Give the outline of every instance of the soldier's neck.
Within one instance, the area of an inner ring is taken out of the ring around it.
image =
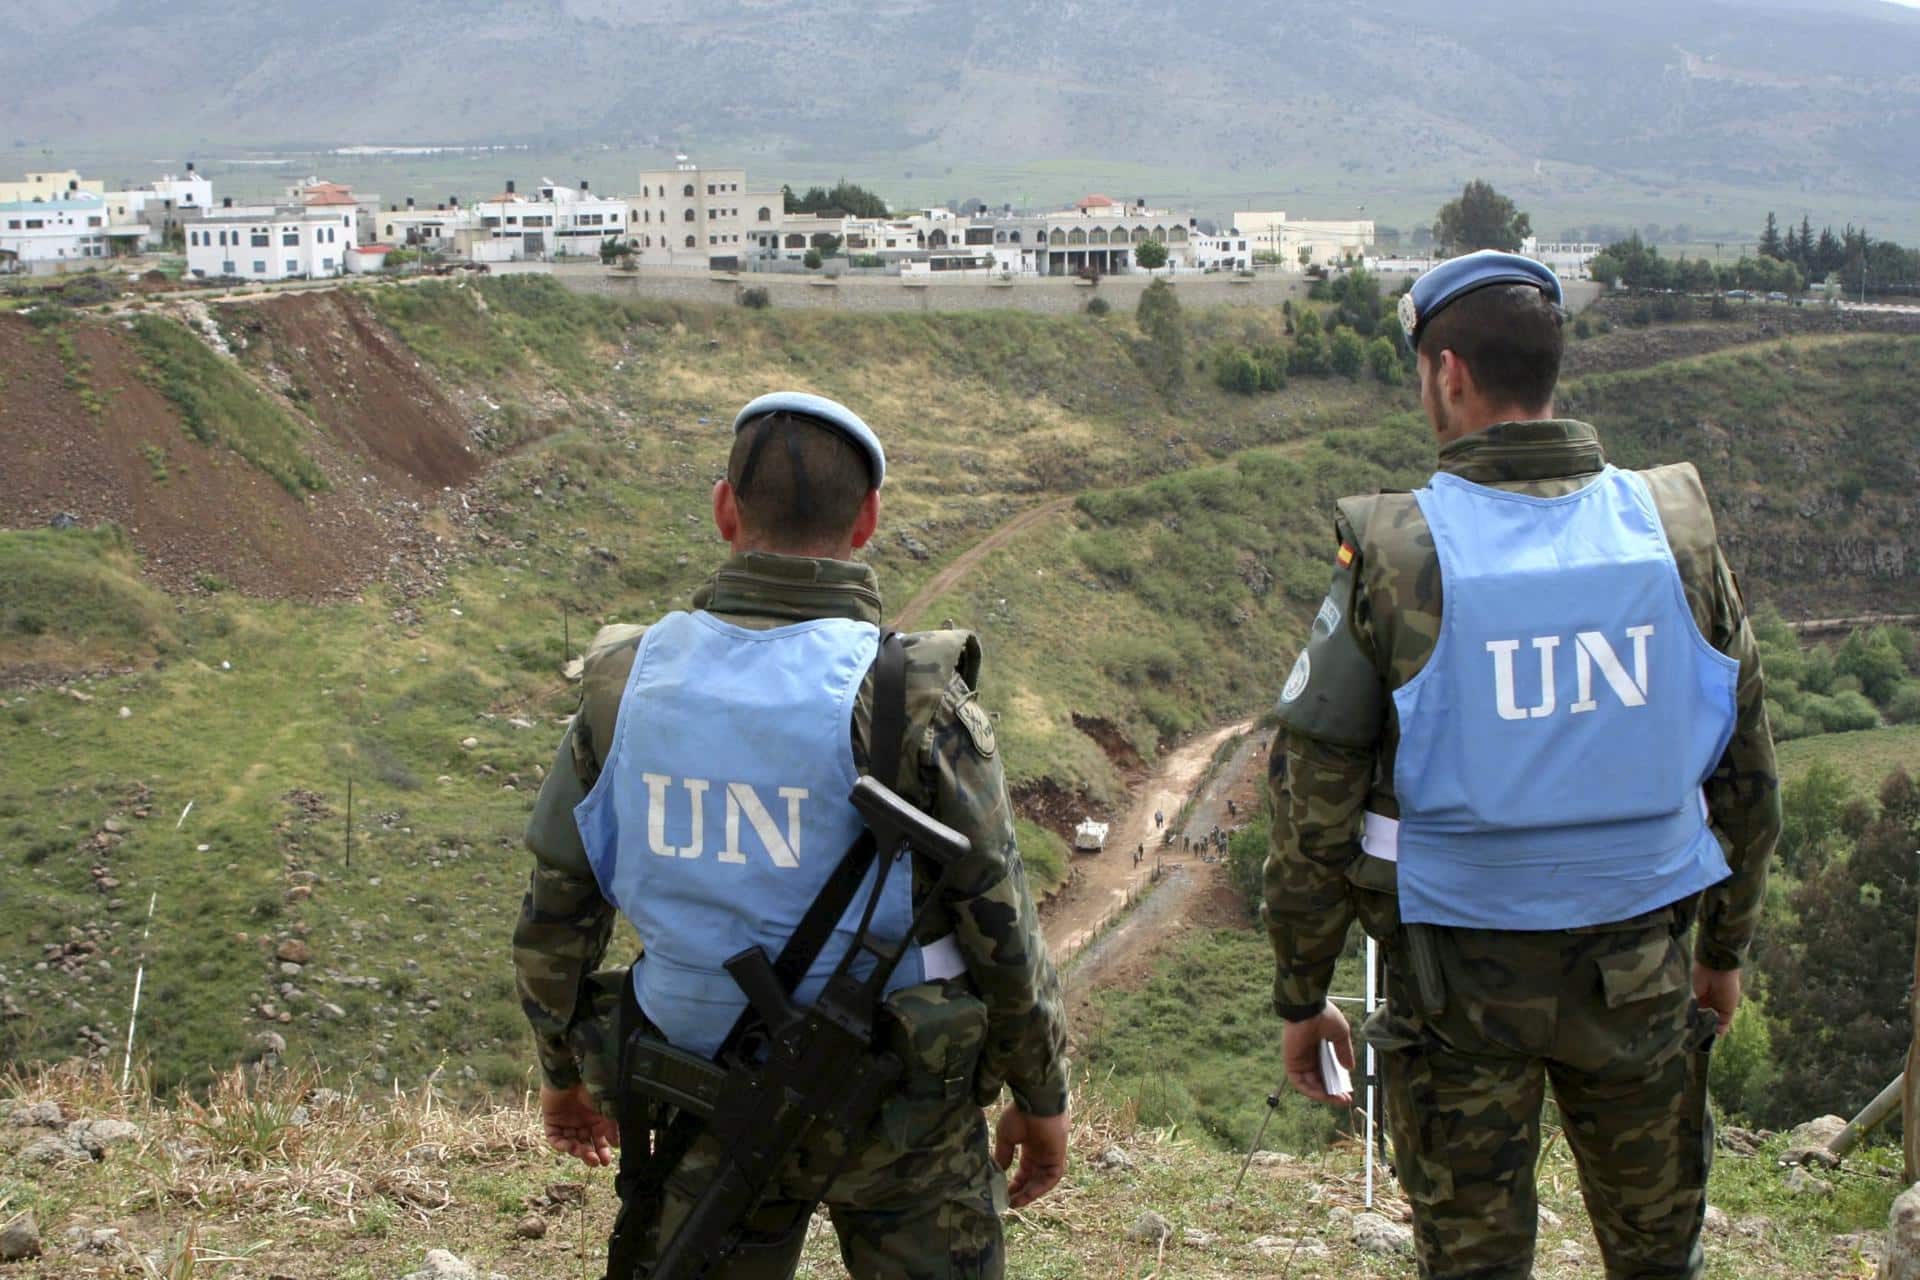
[[[1501,424],[1550,420],[1554,417],[1553,403],[1550,399],[1544,406],[1525,408],[1509,404],[1497,405],[1481,402],[1458,409],[1445,423],[1434,423],[1437,446],[1441,448]]]

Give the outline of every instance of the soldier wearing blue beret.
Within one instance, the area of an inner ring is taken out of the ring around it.
[[[1781,811],[1759,653],[1696,471],[1686,463],[1629,473],[1608,465],[1593,427],[1552,415],[1563,340],[1560,282],[1539,262],[1486,251],[1450,260],[1422,277],[1400,301],[1401,326],[1417,357],[1422,404],[1439,446],[1439,468],[1424,489],[1341,500],[1332,586],[1280,695],[1270,783],[1274,821],[1264,891],[1289,1079],[1305,1096],[1333,1102],[1318,1062],[1323,1043],[1351,1066],[1350,1029],[1325,993],[1356,916],[1387,953],[1387,1001],[1362,1031],[1380,1061],[1396,1170],[1411,1201],[1421,1275],[1436,1280],[1517,1280],[1532,1274],[1541,1107],[1550,1082],[1609,1277],[1697,1277],[1712,1141],[1706,1089],[1708,1050],[1740,1000],[1739,970],[1758,922]]]
[[[713,522],[733,552],[683,610],[643,626],[606,627],[585,654],[582,704],[564,736],[526,832],[536,863],[513,943],[519,991],[539,1044],[546,1137],[556,1149],[603,1166],[622,1137],[622,1213],[608,1267],[611,1280],[644,1273],[718,1174],[718,1140],[638,1104],[613,1014],[648,1040],[705,1059],[728,1043],[746,1000],[723,963],[752,946],[779,957],[818,901],[857,847],[861,820],[847,796],[866,773],[968,839],[971,851],[942,873],[919,856],[883,879],[870,864],[849,907],[818,912],[825,942],[792,994],[810,1005],[851,945],[865,907],[880,938],[905,943],[878,1018],[878,1044],[905,1068],[868,1133],[815,1135],[790,1154],[773,1190],[745,1222],[748,1243],[704,1272],[726,1280],[778,1280],[793,1274],[815,1204],[829,1207],[849,1273],[861,1280],[1000,1276],[1005,1268],[1000,1212],[1043,1196],[1063,1173],[1068,1121],[1062,997],[1021,865],[993,722],[975,698],[981,651],[974,635],[953,629],[885,638],[876,575],[853,554],[875,534],[887,461],[875,431],[841,403],[787,391],[755,399],[737,415],[726,477],[713,488]],[[631,969],[597,974],[616,913],[631,921],[644,947]],[[1005,1086],[1013,1096],[991,1141],[982,1110]]]

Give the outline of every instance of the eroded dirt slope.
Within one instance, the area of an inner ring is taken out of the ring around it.
[[[403,578],[429,573],[441,554],[435,537],[421,528],[421,517],[446,488],[470,481],[484,460],[469,448],[466,422],[432,379],[356,297],[338,294],[286,297],[230,307],[222,326],[236,338],[235,367],[284,404],[301,429],[301,448],[327,479],[324,491],[299,497],[227,448],[205,445],[186,429],[179,407],[158,390],[124,321],[74,320],[44,330],[15,315],[0,317],[0,526],[30,529],[66,516],[87,524],[112,521],[128,530],[149,575],[171,590],[191,590],[217,581],[255,595],[318,599],[349,594],[391,566]]]

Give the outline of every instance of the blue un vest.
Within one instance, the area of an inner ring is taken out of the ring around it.
[[[1724,753],[1734,727],[1738,663],[1710,647],[1694,621],[1657,509],[1641,476],[1609,467],[1593,483],[1572,495],[1544,498],[1484,487],[1441,472],[1415,495],[1437,547],[1445,595],[1440,634],[1426,667],[1394,695],[1401,733],[1393,782],[1399,803],[1398,880],[1401,916],[1410,923],[1513,930],[1563,929],[1628,919],[1702,890],[1730,874],[1720,846],[1707,824],[1702,785]]]
[[[873,624],[827,618],[764,631],[733,626],[705,612],[675,612],[648,629],[638,648],[599,778],[573,814],[601,892],[633,923],[645,950],[631,972],[638,1005],[672,1045],[707,1057],[715,1053],[746,1003],[722,963],[755,943],[775,959],[862,826],[847,798],[857,778],[850,738],[855,699],[879,644]],[[794,995],[811,1004],[852,944],[879,865],[878,861]],[[878,936],[899,939],[911,928],[912,870],[903,862],[892,869],[873,921]],[[922,981],[922,962],[915,945],[890,977],[889,990]]]

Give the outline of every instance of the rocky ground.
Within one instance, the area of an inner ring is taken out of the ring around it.
[[[598,1273],[613,1206],[610,1172],[584,1172],[545,1151],[527,1105],[451,1110],[431,1091],[354,1096],[266,1066],[233,1074],[204,1098],[160,1107],[102,1073],[70,1066],[8,1080],[0,1107],[0,1275],[42,1278],[235,1276],[280,1280],[455,1280],[466,1277],[556,1280]],[[1070,1175],[1051,1197],[1009,1218],[1009,1274],[1024,1277],[1195,1276],[1412,1277],[1409,1211],[1389,1184],[1368,1204],[1358,1151],[1349,1146],[1309,1155],[1256,1152],[1237,1196],[1231,1193],[1242,1159],[1177,1135],[1145,1129],[1085,1092],[1078,1098]],[[1731,1206],[1709,1208],[1705,1235],[1710,1275],[1741,1277],[1871,1276],[1885,1258],[1888,1276],[1920,1275],[1920,1189],[1894,1206],[1894,1229],[1834,1233],[1814,1225],[1835,1205],[1871,1194],[1879,1222],[1898,1187],[1884,1151],[1837,1161],[1815,1154],[1840,1122],[1830,1117],[1785,1135],[1726,1132],[1715,1179]],[[1596,1275],[1598,1260],[1563,1143],[1549,1142],[1541,1172],[1539,1277]],[[842,1276],[824,1217],[814,1221],[803,1276]]]

